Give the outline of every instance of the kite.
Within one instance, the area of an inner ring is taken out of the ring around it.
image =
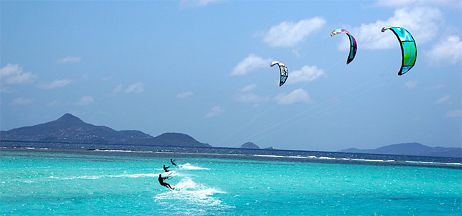
[[[406,73],[415,65],[417,54],[417,50],[415,41],[412,35],[405,29],[401,27],[383,27],[381,31],[384,32],[387,30],[391,30],[396,36],[399,40],[400,42],[402,54],[402,63],[399,73],[398,71],[398,75],[402,75]]]
[[[279,66],[280,74],[280,81],[279,86],[282,86],[286,81],[288,77],[288,70],[284,63],[277,61],[272,61],[271,63],[271,67],[275,66],[273,65],[277,65]]]
[[[357,50],[357,44],[355,39],[347,30],[338,28],[334,30],[333,30],[330,35],[333,36],[338,35],[336,34],[344,33],[348,36],[350,44],[350,49],[349,54],[347,60],[347,64],[348,64],[354,60]]]

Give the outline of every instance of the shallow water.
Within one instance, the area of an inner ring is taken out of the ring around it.
[[[162,164],[169,164],[169,158],[163,157],[117,156],[108,153],[93,155],[62,153],[14,151],[0,151],[0,215],[61,215],[65,214],[80,215],[152,215],[156,214],[183,215],[187,214],[200,215],[402,215],[462,215],[462,169],[433,168],[404,166],[387,166],[294,162],[271,160],[255,160],[176,157],[179,168],[173,168],[174,172],[168,182],[180,189],[172,191],[158,185],[157,175],[162,172]]]

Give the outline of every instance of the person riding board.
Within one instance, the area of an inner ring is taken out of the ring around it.
[[[170,159],[171,164],[175,166],[176,167],[178,167],[177,164],[176,164],[174,159]]]
[[[168,170],[169,166],[165,166],[165,163],[163,166],[163,170],[166,172],[170,172],[170,170]]]
[[[170,189],[173,190],[176,188],[174,187],[173,187],[169,184],[163,181],[169,178],[168,176],[166,177],[162,177],[161,174],[159,174],[158,179],[158,180],[160,184],[161,185]]]

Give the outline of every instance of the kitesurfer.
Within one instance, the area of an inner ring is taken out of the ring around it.
[[[161,185],[170,189],[173,190],[176,188],[174,187],[173,187],[169,184],[163,181],[169,178],[168,176],[166,177],[162,177],[161,174],[159,174],[158,179],[158,180],[160,184]]]
[[[170,170],[168,170],[169,166],[165,166],[165,163],[163,166],[163,170],[166,172],[170,172]]]
[[[175,166],[176,168],[177,166],[177,164],[176,164],[174,159],[170,159],[171,164]]]

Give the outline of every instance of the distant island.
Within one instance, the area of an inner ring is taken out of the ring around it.
[[[142,145],[162,146],[193,147],[212,147],[208,144],[202,143],[187,134],[179,133],[165,133],[155,137],[137,130],[123,130],[117,131],[109,127],[103,126],[96,126],[85,122],[72,114],[66,113],[61,117],[53,121],[33,126],[22,127],[5,131],[0,131],[0,142],[12,141],[32,142],[67,143],[72,144],[72,143],[105,144],[119,144]]]
[[[405,155],[422,156],[447,157],[453,157],[462,158],[462,148],[452,147],[432,147],[428,146],[418,143],[401,143],[399,144],[394,144],[381,147],[374,149],[362,149],[352,148],[341,150],[340,152],[360,153],[377,154]]]
[[[137,130],[122,130],[118,131],[106,126],[97,126],[85,122],[72,114],[67,113],[56,120],[32,126],[22,127],[5,131],[0,131],[0,146],[5,147],[30,147],[62,149],[110,150],[112,149],[135,150],[133,149],[141,150],[172,151],[201,152],[206,151],[216,153],[222,152],[238,154],[244,151],[252,154],[258,152],[266,154],[266,151],[277,152],[280,154],[299,154],[305,151],[307,155],[311,151],[290,150],[282,150],[271,147],[262,149],[257,144],[250,142],[243,143],[239,148],[219,147],[213,147],[206,143],[199,142],[191,136],[183,133],[164,133],[155,137]],[[398,144],[389,145],[374,149],[362,149],[352,148],[340,150],[341,153],[389,154],[394,155],[426,156],[443,157],[462,158],[462,148],[436,147],[431,147],[418,143],[402,143]],[[317,152],[321,155],[328,155],[332,152]]]
[[[250,142],[245,142],[247,143],[242,144],[240,148],[249,149],[260,149],[260,147],[254,143]]]

